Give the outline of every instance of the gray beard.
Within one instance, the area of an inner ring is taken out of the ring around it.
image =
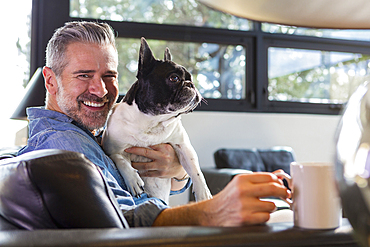
[[[90,130],[98,129],[105,126],[105,125],[109,112],[108,110],[103,112],[102,111],[96,112],[89,112],[88,115],[81,110],[82,108],[81,104],[83,104],[82,102],[75,99],[71,99],[66,93],[65,95],[65,90],[61,87],[59,87],[58,93],[56,97],[57,102],[62,112],[73,119],[81,125],[87,129]],[[77,106],[72,103],[77,101]]]

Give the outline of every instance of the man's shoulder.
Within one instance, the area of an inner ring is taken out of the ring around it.
[[[54,119],[58,120],[62,122],[71,122],[73,121],[72,118],[71,118],[64,114],[56,111],[46,109],[45,107],[29,107],[31,108],[27,108],[27,115],[29,120],[32,121],[39,119]]]
[[[74,132],[82,134],[87,133],[82,129],[74,124],[73,123],[73,119],[62,113],[56,112],[57,111],[48,110],[42,107],[33,107],[27,109],[27,112],[29,120],[29,132],[30,138],[37,135],[69,135]]]
[[[37,138],[38,140],[41,138],[62,138],[66,137],[71,138],[87,138],[88,134],[77,126],[70,122],[66,122],[55,119],[49,118],[39,118],[29,122],[29,139]]]
[[[94,140],[77,129],[70,129],[58,130],[50,128],[36,133],[29,137],[27,145],[31,150],[44,149],[60,149],[73,151],[77,151],[81,152],[85,149],[98,148],[95,143]]]
[[[31,112],[33,117],[29,124],[29,134],[28,145],[32,149],[41,149],[52,148],[68,150],[74,151],[76,150],[81,151],[87,148],[99,148],[93,136],[78,126],[72,123],[74,122],[68,120],[69,118],[61,119],[57,117],[51,117],[46,114],[33,114],[35,112]],[[38,109],[34,109],[34,111],[38,111]],[[53,116],[59,116],[57,114]]]

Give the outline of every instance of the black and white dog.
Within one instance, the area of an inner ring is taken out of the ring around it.
[[[155,59],[145,39],[142,37],[139,58],[137,79],[120,103],[116,104],[108,120],[106,129],[103,135],[102,144],[105,151],[115,163],[131,192],[134,196],[138,196],[145,191],[149,195],[163,200],[168,203],[171,184],[171,179],[140,177],[137,172],[131,165],[131,161],[147,161],[140,157],[126,153],[124,149],[134,146],[146,147],[162,143],[168,143],[172,145],[182,165],[193,181],[193,191],[197,201],[208,199],[212,197],[199,166],[197,155],[181,122],[180,114],[191,112],[200,102],[202,97],[191,81],[191,74],[183,67],[171,61],[170,50],[166,48],[163,61]]]

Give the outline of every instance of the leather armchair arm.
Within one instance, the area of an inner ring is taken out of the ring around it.
[[[127,227],[127,223],[122,214],[115,198],[98,167],[93,164],[80,153],[60,150],[38,150],[13,158],[4,159],[0,161],[0,229],[8,229],[10,224],[20,229],[34,230],[39,229],[68,228],[99,228],[112,227],[123,228]]]

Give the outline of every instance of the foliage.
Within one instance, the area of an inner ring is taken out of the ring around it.
[[[106,19],[118,21],[130,21],[163,24],[181,24],[197,26],[220,28],[225,28],[243,30],[249,30],[251,26],[251,22],[245,19],[240,18],[227,14],[212,10],[195,0],[103,0],[71,0],[71,15],[78,17],[85,17],[105,20]]]
[[[270,100],[287,101],[316,102],[321,103],[345,103],[358,86],[364,82],[370,80],[370,71],[369,67],[370,61],[370,56],[358,54],[354,58],[334,64],[321,64],[320,66],[301,71],[296,72],[273,78],[269,78],[269,86],[268,88]]]

